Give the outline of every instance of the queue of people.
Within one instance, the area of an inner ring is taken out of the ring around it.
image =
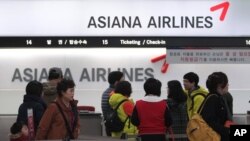
[[[124,139],[124,136],[133,136],[143,141],[150,141],[154,140],[161,141],[166,141],[169,136],[166,136],[167,132],[171,133],[171,139],[177,141],[188,141],[186,134],[187,123],[198,110],[208,95],[214,95],[207,100],[201,112],[201,115],[210,127],[221,136],[221,141],[229,141],[229,127],[233,124],[232,119],[232,97],[224,96],[229,94],[228,89],[228,79],[225,73],[221,72],[215,72],[208,76],[206,83],[207,90],[199,85],[199,78],[197,74],[193,72],[189,72],[183,76],[183,89],[180,81],[176,80],[172,80],[167,83],[167,98],[162,98],[161,94],[162,88],[162,84],[157,78],[149,78],[145,81],[144,86],[145,96],[136,102],[131,98],[132,94],[132,88],[131,83],[125,80],[123,72],[117,71],[112,71],[108,76],[109,87],[103,92],[101,104],[104,120],[106,120],[110,112],[117,108],[117,114],[124,126],[122,130],[116,132],[110,131],[107,127],[105,128],[107,136]],[[62,72],[59,68],[51,68],[49,72],[49,77],[48,82],[42,84],[36,80],[32,81],[27,84],[23,102],[19,107],[17,119],[11,128],[10,141],[17,141],[57,139],[77,139],[80,133],[80,120],[77,108],[77,102],[74,98],[75,85],[74,81],[63,77]],[[32,109],[31,115],[34,120],[29,120],[28,109]],[[34,131],[34,135],[29,134],[30,125]]]

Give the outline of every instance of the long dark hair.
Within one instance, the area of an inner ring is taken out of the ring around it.
[[[211,74],[210,74],[207,79],[206,84],[207,87],[209,91],[209,93],[217,93],[217,89],[220,85],[223,89],[224,88],[226,87],[228,83],[228,79],[226,74],[222,72],[215,72]]]
[[[187,99],[187,98],[186,94],[185,94],[181,84],[178,80],[171,80],[173,81],[169,81],[167,85],[168,85],[168,98],[171,98],[178,103],[181,103],[186,101]]]

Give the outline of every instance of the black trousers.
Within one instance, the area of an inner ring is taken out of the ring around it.
[[[168,141],[166,139],[166,135],[164,134],[149,134],[147,135],[139,135],[139,139],[137,140],[142,141]]]
[[[111,136],[111,131],[105,126],[106,135],[109,136]]]

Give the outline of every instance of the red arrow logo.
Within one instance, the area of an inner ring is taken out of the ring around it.
[[[161,72],[164,73],[166,73],[168,69],[169,65],[166,61],[166,54],[162,54],[164,55],[161,55],[151,59],[152,64],[153,63],[157,62],[161,60],[164,60],[164,62],[161,68]]]
[[[223,9],[220,17],[220,21],[224,21],[226,15],[230,4],[229,2],[223,2],[223,3],[216,5],[210,8],[210,11],[214,12],[215,11],[221,9]]]

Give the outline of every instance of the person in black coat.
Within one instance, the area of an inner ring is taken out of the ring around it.
[[[23,102],[19,107],[17,118],[17,122],[23,122],[27,125],[28,125],[27,110],[29,109],[33,109],[33,113],[34,127],[35,132],[38,130],[36,130],[43,115],[46,109],[46,105],[42,98],[43,88],[42,83],[39,82],[35,80],[29,82],[26,87],[26,95],[24,95]]]
[[[221,72],[215,72],[208,76],[206,83],[206,85],[209,91],[209,95],[211,95],[207,100],[201,112],[201,114],[203,118],[213,130],[217,132],[221,137],[221,141],[229,141],[229,128],[231,124],[233,124],[230,120],[228,116],[229,109],[228,109],[222,96],[228,92],[228,79],[225,73]]]

